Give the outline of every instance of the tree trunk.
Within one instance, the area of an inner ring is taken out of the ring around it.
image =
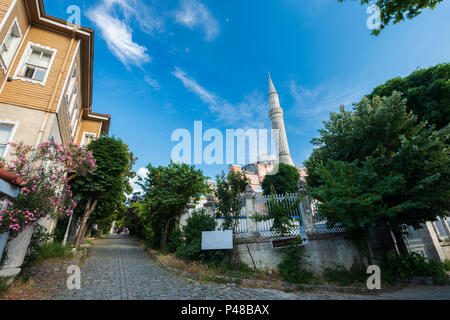
[[[84,239],[87,227],[87,223],[90,216],[95,209],[98,203],[98,200],[95,200],[93,204],[92,202],[92,198],[90,198],[86,206],[85,210],[80,227],[80,229],[76,239],[75,248],[79,249],[83,240]]]
[[[248,244],[246,242],[246,245],[248,252],[253,264],[254,270],[256,271],[257,269],[254,259],[252,255]]]
[[[173,217],[167,221],[165,226],[164,229],[163,237],[161,247],[161,251],[162,253],[167,244],[168,236],[169,229],[171,221],[175,218]]]
[[[79,176],[78,175],[77,173],[73,174],[71,176],[66,179],[66,183],[68,184],[69,183],[74,179]]]

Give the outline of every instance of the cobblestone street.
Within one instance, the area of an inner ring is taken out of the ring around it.
[[[374,296],[361,295],[308,293],[304,292],[288,293],[279,290],[246,288],[234,285],[209,283],[201,283],[180,277],[160,268],[145,254],[138,241],[132,238],[117,236],[113,236],[109,238],[95,241],[91,254],[84,264],[81,270],[82,285],[80,290],[68,290],[66,287],[67,273],[60,265],[57,269],[57,275],[52,274],[51,288],[53,293],[49,294],[45,299],[116,300],[123,300],[130,299],[134,300],[199,299],[273,300],[280,299],[288,300],[337,299],[450,299],[450,286],[419,286],[409,287],[397,292]]]

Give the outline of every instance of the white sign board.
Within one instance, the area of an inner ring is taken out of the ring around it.
[[[229,250],[233,249],[233,234],[231,230],[224,231],[218,231],[202,232],[202,250],[225,250],[229,249]]]

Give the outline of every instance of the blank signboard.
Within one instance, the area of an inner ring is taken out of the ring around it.
[[[202,232],[202,250],[222,250],[233,249],[233,235],[231,230],[224,231],[220,231]]]

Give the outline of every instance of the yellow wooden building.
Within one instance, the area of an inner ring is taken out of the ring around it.
[[[66,143],[71,140],[78,144],[84,145],[103,134],[108,133],[111,116],[92,112],[94,32],[92,29],[74,25],[63,20],[46,14],[44,8],[43,0],[0,0],[0,157],[8,155],[8,142],[23,142],[28,145],[36,146],[42,142],[53,140],[59,143]]]

